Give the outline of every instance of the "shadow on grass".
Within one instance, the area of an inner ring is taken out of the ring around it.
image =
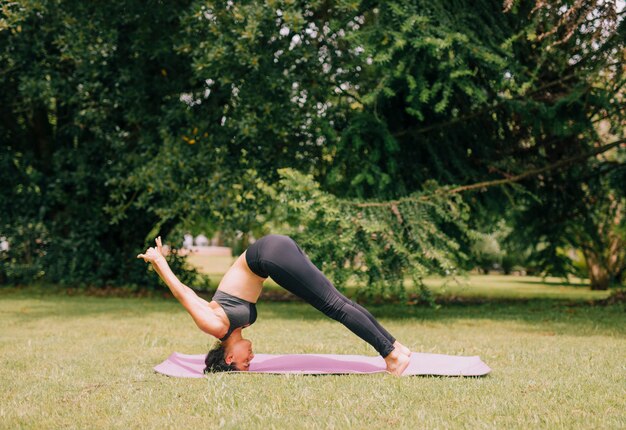
[[[379,304],[364,305],[377,319],[396,322],[437,322],[445,324],[452,324],[460,320],[515,321],[533,326],[558,325],[558,333],[583,336],[595,334],[626,335],[625,313],[626,307],[623,303],[608,305],[599,305],[594,303],[557,299],[495,299],[479,303],[446,303],[437,309],[423,305]],[[325,315],[305,303],[273,303],[269,304],[259,303],[258,308],[260,316],[289,320],[303,320],[318,321],[328,319]]]
[[[24,322],[46,318],[77,318],[98,315],[106,315],[115,318],[142,318],[149,314],[169,314],[181,307],[173,298],[165,297],[102,297],[92,296],[76,291],[69,294],[64,290],[49,290],[22,288],[0,288],[0,320],[7,316],[14,317],[17,321]]]
[[[516,279],[515,282],[521,284],[544,285],[548,286],[561,287],[572,287],[589,288],[590,284],[587,282],[579,282],[557,281],[540,281],[520,279]]]
[[[433,308],[426,305],[386,304],[362,304],[377,318],[392,321],[453,323],[459,320],[517,321],[531,325],[558,324],[560,333],[585,335],[606,333],[622,335],[626,334],[626,304],[622,302],[602,306],[602,301],[577,301],[569,299],[541,298],[448,298],[440,303],[441,307]],[[0,320],[9,318],[16,322],[25,322],[47,318],[73,318],[103,316],[114,319],[123,318],[144,318],[152,315],[156,318],[185,311],[174,298],[154,297],[97,297],[75,294],[51,293],[38,290],[2,288],[0,292]],[[257,304],[259,318],[319,321],[329,318],[306,303],[292,296],[288,301],[274,302],[261,299]],[[208,293],[207,300],[213,295]]]

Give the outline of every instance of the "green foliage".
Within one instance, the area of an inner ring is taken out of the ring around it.
[[[36,0],[4,4],[0,12],[0,236],[7,236],[12,246],[0,269],[5,283],[41,278],[60,283],[121,284],[158,288],[158,281],[135,256],[160,235],[175,249],[184,229],[203,224],[233,239],[240,232],[262,235],[283,222],[304,228],[301,238],[340,285],[352,274],[364,283],[364,292],[402,295],[401,274],[408,274],[416,285],[426,273],[445,273],[471,266],[469,249],[485,221],[514,205],[515,226],[539,270],[563,274],[573,269],[558,254],[575,218],[566,215],[601,210],[582,202],[588,193],[618,194],[624,182],[616,167],[612,180],[596,187],[589,178],[608,174],[607,163],[582,161],[513,186],[482,190],[472,195],[437,193],[434,188],[510,177],[589,150],[608,136],[623,136],[623,68],[614,67],[623,46],[623,24],[608,4],[597,2],[560,3],[570,15],[541,3],[511,2],[504,12],[501,0],[455,1],[396,0],[388,2],[239,1],[119,2],[104,8],[90,2]],[[590,232],[602,217],[586,216]],[[600,134],[595,125],[606,121],[609,132]],[[616,164],[623,166],[623,148],[617,148]],[[600,14],[585,22],[589,9]]]
[[[277,196],[283,212],[279,218],[289,220],[281,230],[293,237],[309,251],[309,258],[330,277],[338,288],[344,287],[347,280],[353,276],[359,288],[358,295],[406,299],[406,287],[402,281],[408,276],[413,286],[421,291],[423,300],[430,301],[430,297],[423,283],[423,279],[427,274],[453,275],[461,273],[463,269],[458,265],[467,259],[465,252],[469,237],[474,234],[467,226],[469,208],[459,196],[442,197],[432,191],[438,188],[435,182],[425,185],[425,191],[413,193],[391,206],[367,206],[367,202],[362,202],[339,198],[323,191],[310,175],[305,175],[292,169],[279,169],[281,189]]]
[[[1,269],[7,282],[24,282],[44,277],[48,282],[102,286],[112,283],[156,288],[158,282],[146,269],[146,264],[133,258],[154,239],[144,237],[157,220],[153,212],[131,205],[140,192],[130,187],[135,169],[146,164],[150,154],[160,146],[159,127],[162,122],[162,108],[186,74],[187,66],[170,48],[178,26],[177,17],[161,6],[127,2],[104,8],[90,3],[43,1],[6,3],[0,13],[0,118],[0,166],[0,235],[8,237],[11,249]],[[121,208],[111,209],[118,201]],[[185,6],[179,2],[171,7]]]
[[[5,239],[10,242],[10,248],[6,251],[0,251],[0,284],[26,284],[41,279],[44,274],[41,258],[45,253],[45,244],[44,239],[48,237],[47,233],[42,223],[35,223],[31,222],[27,219],[22,219],[18,221],[10,236]],[[9,230],[5,224],[3,231]]]
[[[472,253],[474,257],[474,260],[484,273],[487,273],[494,268],[494,264],[501,264],[503,258],[502,251],[498,242],[494,236],[490,234],[481,234],[480,239],[473,243],[472,248]]]

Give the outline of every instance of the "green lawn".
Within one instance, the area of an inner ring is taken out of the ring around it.
[[[396,306],[369,306],[373,313],[397,337],[414,351],[479,356],[494,370],[489,376],[478,378],[417,377],[397,378],[385,374],[305,376],[301,375],[217,374],[199,380],[175,379],[154,373],[152,368],[174,351],[195,354],[205,352],[212,341],[197,329],[182,307],[175,300],[48,295],[29,290],[0,289],[0,391],[0,428],[351,428],[600,428],[611,429],[626,428],[626,310],[623,304],[605,307],[550,299],[470,305],[448,305],[438,310],[422,307]],[[331,321],[304,303],[267,303],[258,303],[259,320],[243,334],[252,339],[256,353],[350,353],[376,355],[374,350],[338,323]],[[560,285],[525,284],[494,279],[495,288],[520,294],[524,287],[532,288],[536,298],[560,289]],[[494,291],[486,278],[472,278],[475,290]],[[585,291],[579,286],[564,295]]]
[[[458,278],[458,282],[451,280],[433,278],[425,280],[425,284],[436,294],[446,296],[478,297],[494,299],[530,299],[545,298],[579,300],[595,300],[607,298],[611,291],[593,291],[589,289],[589,281],[571,277],[569,283],[564,282],[561,278],[549,277],[543,279],[539,277],[527,276],[481,275],[474,275],[467,278]]]
[[[589,281],[571,277],[569,283],[564,282],[563,279],[552,277],[545,278],[528,276],[474,275],[469,277],[460,277],[453,279],[430,278],[425,280],[425,284],[431,289],[436,296],[447,297],[483,298],[498,299],[526,299],[549,298],[575,300],[595,300],[607,298],[610,291],[590,291]],[[209,274],[216,287],[223,274],[234,261],[234,257],[190,255],[188,261],[202,273]],[[281,288],[269,278],[265,284],[268,290]],[[410,289],[410,281],[406,280],[405,285]],[[349,285],[348,294],[352,293]]]
[[[220,275],[224,274],[236,259],[236,257],[214,256],[199,255],[195,254],[189,254],[186,259],[189,263],[198,268],[198,270],[207,274]]]

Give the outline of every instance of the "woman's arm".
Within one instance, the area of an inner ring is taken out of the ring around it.
[[[156,271],[178,301],[182,304],[192,317],[197,326],[203,331],[219,338],[223,336],[227,331],[226,324],[213,311],[208,305],[206,301],[198,297],[194,291],[182,283],[174,274],[167,263],[161,252],[161,242],[160,237],[156,239],[157,248],[148,248],[145,254],[139,254],[137,257],[151,263]]]
[[[192,317],[197,326],[203,331],[219,338],[223,336],[227,330],[224,323],[213,311],[207,304],[208,303],[196,295],[192,289],[180,282],[172,271],[164,257],[160,257],[155,259],[152,264],[156,271],[169,288],[178,301],[182,304]]]

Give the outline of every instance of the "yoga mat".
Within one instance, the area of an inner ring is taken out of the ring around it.
[[[386,366],[383,358],[378,356],[321,354],[256,354],[251,362],[249,371],[240,373],[314,374],[367,374],[385,372]],[[420,375],[466,376],[480,376],[488,374],[491,370],[478,356],[454,356],[441,354],[421,353],[412,352],[410,364],[401,376]],[[205,354],[191,355],[174,352],[162,363],[154,367],[155,371],[169,376],[180,377],[198,378],[205,377],[203,373]]]

